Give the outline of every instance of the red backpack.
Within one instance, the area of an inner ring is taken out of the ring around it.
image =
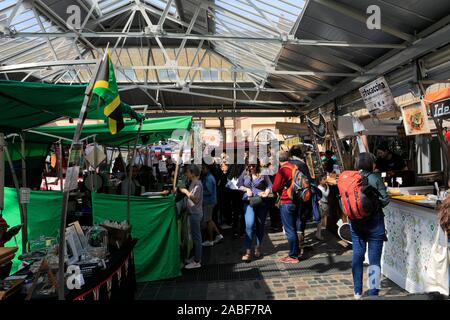
[[[343,211],[350,220],[361,220],[369,217],[373,214],[380,210],[379,192],[376,189],[369,185],[368,180],[370,174],[364,174],[358,171],[345,171],[339,175],[338,186],[341,199]]]
[[[292,178],[291,185],[287,189],[287,193],[290,199],[296,202],[300,201],[305,202],[309,201],[311,198],[311,188],[309,180],[298,168],[295,164],[294,164],[288,162],[284,164],[283,163],[282,168],[285,167],[291,169],[292,173]]]

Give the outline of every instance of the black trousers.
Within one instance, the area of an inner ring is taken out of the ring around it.
[[[243,199],[243,192],[238,190],[234,190],[228,189],[229,193],[229,198],[231,202],[231,206],[228,208],[231,208],[231,212],[232,224],[234,232],[240,235],[244,233],[245,226],[244,204]]]

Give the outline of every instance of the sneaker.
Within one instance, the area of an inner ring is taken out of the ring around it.
[[[214,241],[215,245],[216,244],[223,240],[224,236],[223,238],[223,235],[219,234],[220,235],[217,235]]]
[[[213,245],[215,244],[214,241],[204,241],[202,244],[202,246],[207,247],[215,246]]]
[[[233,227],[227,224],[223,224],[219,227],[223,230],[231,229]]]
[[[362,295],[360,294],[354,294],[354,299],[357,300],[361,300],[362,299]]]
[[[297,259],[293,258],[289,256],[286,256],[284,257],[278,260],[282,263],[293,264],[301,262]]]
[[[185,259],[185,263],[187,264],[191,264],[190,263],[194,262],[194,257],[192,257],[188,259]]]
[[[201,263],[200,262],[196,262],[194,261],[190,263],[185,266],[185,269],[192,269],[199,268],[201,267]]]

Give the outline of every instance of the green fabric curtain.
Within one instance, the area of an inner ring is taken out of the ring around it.
[[[29,142],[25,141],[25,155],[26,159],[34,157],[45,157],[48,153],[50,145],[49,143],[39,143]],[[13,161],[17,161],[21,160],[21,140],[17,137],[14,142],[10,139],[7,140],[8,145],[8,150]],[[5,156],[5,163],[7,160]]]
[[[29,241],[36,240],[41,236],[52,237],[57,237],[61,211],[62,196],[62,192],[42,191],[31,191],[30,196],[30,202],[27,207],[28,227],[28,237]],[[4,194],[5,206],[3,216],[10,227],[21,224],[20,217],[20,213],[17,198],[16,190],[13,188],[5,188],[5,196]],[[13,261],[12,273],[16,271],[20,264],[18,257],[21,253],[22,244],[21,237],[21,231],[16,237],[19,249]],[[12,247],[16,246],[16,242],[14,238],[4,245],[7,247]]]
[[[130,212],[132,229],[132,235],[139,240],[134,250],[137,282],[141,282],[152,281],[177,277],[181,275],[180,267],[181,263],[180,254],[180,244],[178,234],[175,203],[173,196],[169,196],[159,199],[151,199],[143,197],[131,197],[131,208]],[[100,223],[107,220],[123,221],[127,219],[127,196],[106,194],[93,193],[92,198],[93,205],[94,223]]]
[[[165,139],[171,138],[174,131],[178,129],[183,130],[190,130],[192,121],[192,117],[188,116],[178,116],[174,117],[169,117],[148,119],[144,121],[141,132],[141,140],[144,139],[149,143],[153,143]],[[127,121],[124,128],[114,136],[110,134],[107,124],[96,124],[83,126],[81,138],[96,134],[96,142],[101,144],[119,146],[135,140],[140,125],[133,121]],[[50,134],[65,138],[72,139],[76,126],[42,126],[44,127],[35,128],[34,131]],[[41,136],[42,141],[56,141],[57,139],[45,136]],[[33,139],[36,140],[36,134],[29,133],[26,135],[33,135]],[[176,137],[181,140],[183,137]]]

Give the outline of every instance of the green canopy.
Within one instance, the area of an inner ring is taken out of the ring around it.
[[[43,125],[63,117],[78,118],[85,94],[87,84],[76,85],[54,84],[31,82],[24,82],[0,80],[0,132],[7,133],[18,132],[23,129],[32,128]],[[97,96],[93,95],[87,114],[87,119],[106,119],[102,108],[98,108],[98,103]],[[122,103],[121,107],[124,113],[136,119],[140,117],[127,104]]]
[[[188,116],[177,116],[175,117],[169,117],[149,119],[144,121],[141,131],[141,138],[150,143],[156,142],[165,139],[171,138],[174,131],[178,129],[183,130],[190,130],[192,121],[192,117]],[[118,146],[134,140],[140,126],[134,121],[127,121],[124,128],[115,135],[111,135],[106,123],[89,125],[83,125],[81,138],[96,135],[96,142],[101,144]],[[75,131],[76,126],[44,126],[33,129],[33,131],[48,134],[68,139],[72,139]],[[41,136],[42,141],[54,141],[58,139],[47,136]]]
[[[78,118],[87,85],[69,85],[10,81],[0,80],[0,131],[5,133],[16,132],[28,128],[39,126],[63,117],[67,117]],[[94,95],[88,110],[88,118],[93,119],[104,119],[103,110],[97,108],[97,99]]]

